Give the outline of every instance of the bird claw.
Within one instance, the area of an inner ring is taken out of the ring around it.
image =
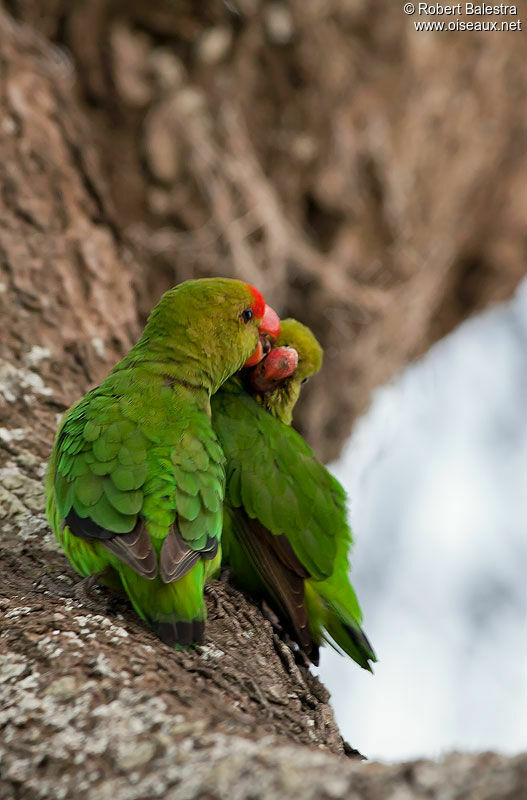
[[[42,575],[34,582],[34,586],[38,591],[47,592],[53,596],[64,598],[70,598],[74,597],[74,591],[75,585],[71,585],[58,581],[53,580],[49,575]]]
[[[225,610],[221,599],[218,593],[214,587],[210,584],[206,584],[204,587],[204,593],[211,597],[214,602],[216,617],[221,618],[225,617]]]
[[[46,575],[41,576],[34,584],[37,590],[49,592],[53,597],[73,599],[80,602],[91,610],[101,612],[100,604],[97,604],[91,594],[91,590],[98,585],[98,580],[105,574],[105,570],[91,575],[80,580],[71,585],[58,582]]]
[[[265,600],[261,600],[261,612],[265,619],[269,621],[275,633],[281,635],[283,632],[283,628],[278,617]]]
[[[289,638],[289,642],[284,641],[281,637],[276,634],[273,634],[273,643],[276,651],[283,665],[288,673],[301,685],[308,691],[305,681],[299,669],[295,656],[296,654],[292,647],[292,643]]]
[[[298,665],[303,667],[309,670],[311,666],[311,661],[305,653],[300,647],[294,648],[291,642],[286,642],[291,648],[295,661]]]

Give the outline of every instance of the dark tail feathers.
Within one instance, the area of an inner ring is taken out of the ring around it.
[[[355,628],[342,622],[342,626],[349,637],[355,646],[362,659],[360,660],[353,656],[363,668],[371,671],[371,666],[368,662],[376,662],[377,658],[373,649],[365,633],[359,628]]]
[[[172,620],[170,621],[156,621],[152,623],[152,627],[160,639],[166,644],[172,647],[179,646],[186,649],[193,645],[202,643],[203,641],[205,626],[205,620],[199,620],[186,621],[178,620]]]

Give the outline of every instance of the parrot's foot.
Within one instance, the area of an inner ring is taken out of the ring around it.
[[[289,645],[279,636],[273,633],[273,643],[278,656],[287,672],[301,685],[307,688],[303,677],[296,662],[295,653],[290,644]]]
[[[49,592],[53,596],[61,598],[70,598],[79,601],[91,610],[99,612],[106,610],[101,607],[101,603],[96,603],[94,597],[90,592],[106,574],[106,569],[101,572],[95,573],[83,579],[70,586],[56,581],[46,575],[42,576],[35,582],[35,587],[40,590]]]
[[[309,670],[312,663],[316,663],[318,666],[318,649],[317,652],[317,662],[312,662],[311,660],[303,650],[299,647],[295,648],[290,644],[296,663],[304,667]]]
[[[304,651],[295,643],[284,629],[278,617],[263,599],[261,606],[262,615],[271,623],[274,633],[284,644],[291,652],[295,662],[299,665],[309,669],[311,665],[311,661]]]
[[[53,596],[60,597],[70,598],[74,596],[74,588],[76,584],[70,585],[70,584],[55,580],[47,575],[42,575],[35,581],[34,585],[37,590],[47,592]]]
[[[78,582],[72,587],[73,591],[73,598],[79,601],[85,606],[91,610],[99,612],[107,608],[106,602],[103,609],[101,609],[101,604],[96,602],[96,597],[91,591],[98,585],[99,581],[105,574],[106,570],[99,573],[95,573],[85,578]]]
[[[264,599],[261,603],[261,609],[263,617],[268,620],[276,633],[280,635],[283,633],[283,628],[276,614],[270,607]]]
[[[276,614],[268,605],[264,599],[260,605],[262,614],[272,625],[274,637],[282,642],[282,645],[288,649],[296,664],[309,670],[312,665],[318,666],[319,660],[319,647],[313,642],[309,653],[304,650],[290,635],[288,631],[284,628]]]
[[[204,587],[204,593],[213,599],[217,618],[225,618],[225,610],[221,599],[218,593],[214,587],[207,583]]]

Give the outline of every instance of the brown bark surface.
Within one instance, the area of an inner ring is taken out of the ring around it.
[[[187,747],[206,748],[238,736],[248,744],[267,736],[283,744],[316,744],[331,753],[351,752],[337,731],[325,689],[293,655],[254,606],[220,582],[211,588],[207,643],[195,653],[174,653],[140,624],[126,602],[113,599],[100,591],[92,602],[67,599],[60,592],[76,581],[45,522],[42,478],[59,412],[92,385],[130,344],[138,329],[131,279],[136,265],[120,240],[103,193],[89,135],[72,99],[67,75],[29,31],[0,16],[3,37],[0,56],[4,117],[0,138],[0,177],[5,193],[0,215],[2,229],[0,405],[0,561],[1,565],[0,612],[1,760],[0,797],[107,797],[114,782],[129,788],[116,796],[144,796],[181,781],[176,767]],[[51,592],[40,579],[47,577],[59,582]],[[130,795],[135,774],[142,789]],[[169,772],[171,753],[182,750]]]
[[[477,104],[457,130],[451,181],[467,181],[432,212],[431,176],[416,178],[416,196],[402,201],[394,173],[412,155],[401,137],[401,160],[388,158],[373,129],[365,132],[355,118],[358,107],[375,109],[395,45],[389,36],[377,75],[366,75],[374,44],[364,37],[361,61],[355,52],[357,104],[337,104],[346,77],[324,60],[311,64],[317,37],[332,34],[336,46],[346,27],[358,42],[360,13],[348,20],[341,5],[331,2],[314,25],[315,3],[307,3],[305,19],[291,2],[292,39],[278,45],[272,38],[288,33],[283,17],[270,18],[260,3],[243,3],[242,20],[226,15],[223,4],[157,3],[50,2],[5,4],[34,28],[0,12],[0,187],[0,799],[7,798],[243,798],[431,797],[474,798],[520,798],[527,776],[526,758],[452,755],[443,761],[391,766],[357,763],[335,726],[326,691],[304,668],[256,607],[226,583],[214,583],[208,595],[209,621],[205,646],[192,653],[173,653],[144,627],[125,603],[98,589],[91,601],[64,597],[75,577],[45,524],[42,478],[59,413],[100,379],[137,336],[145,311],[168,284],[202,272],[240,274],[274,293],[283,306],[314,325],[329,350],[326,377],[308,399],[311,438],[326,454],[334,451],[370,388],[468,311],[511,290],[519,275],[516,182],[525,166],[517,152],[521,111],[510,104],[510,125],[488,134],[486,172],[467,162],[461,139]],[[456,310],[447,300],[461,273],[454,263],[470,240],[479,249],[483,226],[494,248],[503,243],[502,257],[488,246],[488,275]],[[383,227],[387,213],[397,229],[397,198],[420,218],[422,242],[409,228],[416,261],[404,265],[401,231],[393,240]],[[391,283],[359,272],[376,250],[395,265]],[[514,170],[506,171],[487,211],[484,187],[492,185],[508,145],[518,156]],[[354,400],[331,398],[326,385],[341,363],[340,387],[355,381]],[[472,199],[465,230],[450,238],[448,258],[442,237],[456,228],[466,198]],[[495,51],[494,73],[504,76],[517,54]],[[337,162],[352,176],[361,164],[366,171],[354,186],[343,185]],[[76,66],[36,31],[72,47]],[[333,94],[321,90],[314,67],[326,78],[335,69]],[[218,27],[229,40],[228,50],[218,59]],[[332,430],[319,424],[339,411],[339,422]],[[437,241],[434,249],[425,238],[425,219]],[[484,223],[475,223],[476,199],[484,209]],[[518,91],[518,76],[511,73],[510,92]],[[495,282],[497,261],[503,266],[502,283]],[[426,271],[414,266],[427,253]],[[405,330],[410,305],[416,313]],[[385,158],[385,173],[374,172]],[[53,591],[42,578],[57,581]],[[314,142],[299,138],[307,130]]]
[[[322,376],[306,388],[296,421],[324,460],[337,455],[356,415],[364,410],[374,389],[469,314],[509,295],[526,271],[525,219],[527,215],[526,31],[417,34],[400,4],[388,1],[300,0],[267,3],[262,0],[111,0],[9,0],[7,7],[59,45],[54,58],[64,66],[64,52],[71,53],[77,71],[76,96],[88,115],[123,234],[136,245],[141,265],[134,278],[142,318],[169,285],[195,275],[228,274],[257,283],[282,314],[294,314],[313,327],[326,350]]]

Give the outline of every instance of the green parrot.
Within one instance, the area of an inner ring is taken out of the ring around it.
[[[349,568],[348,558],[352,537],[347,521],[345,490],[320,462],[300,435],[290,426],[293,408],[298,398],[301,384],[321,368],[322,350],[310,330],[293,319],[281,321],[281,332],[275,347],[252,371],[249,377],[233,376],[212,399],[212,422],[227,460],[227,484],[222,541],[224,562],[229,565],[239,585],[249,593],[270,602],[301,648],[314,664],[318,664],[320,644],[325,640],[339,652],[344,651],[362,667],[370,671],[376,655],[361,628],[362,614],[348,576]]]
[[[82,576],[94,576],[111,587],[122,586],[139,616],[150,624],[164,643],[186,647],[202,640],[206,615],[203,593],[205,581],[218,570],[221,558],[220,542],[225,481],[225,458],[211,424],[210,396],[245,363],[254,364],[262,357],[262,334],[279,335],[279,319],[257,290],[242,281],[215,278],[188,281],[168,291],[152,311],[140,340],[103,381],[66,412],[56,436],[46,478],[48,520],[74,569]]]

